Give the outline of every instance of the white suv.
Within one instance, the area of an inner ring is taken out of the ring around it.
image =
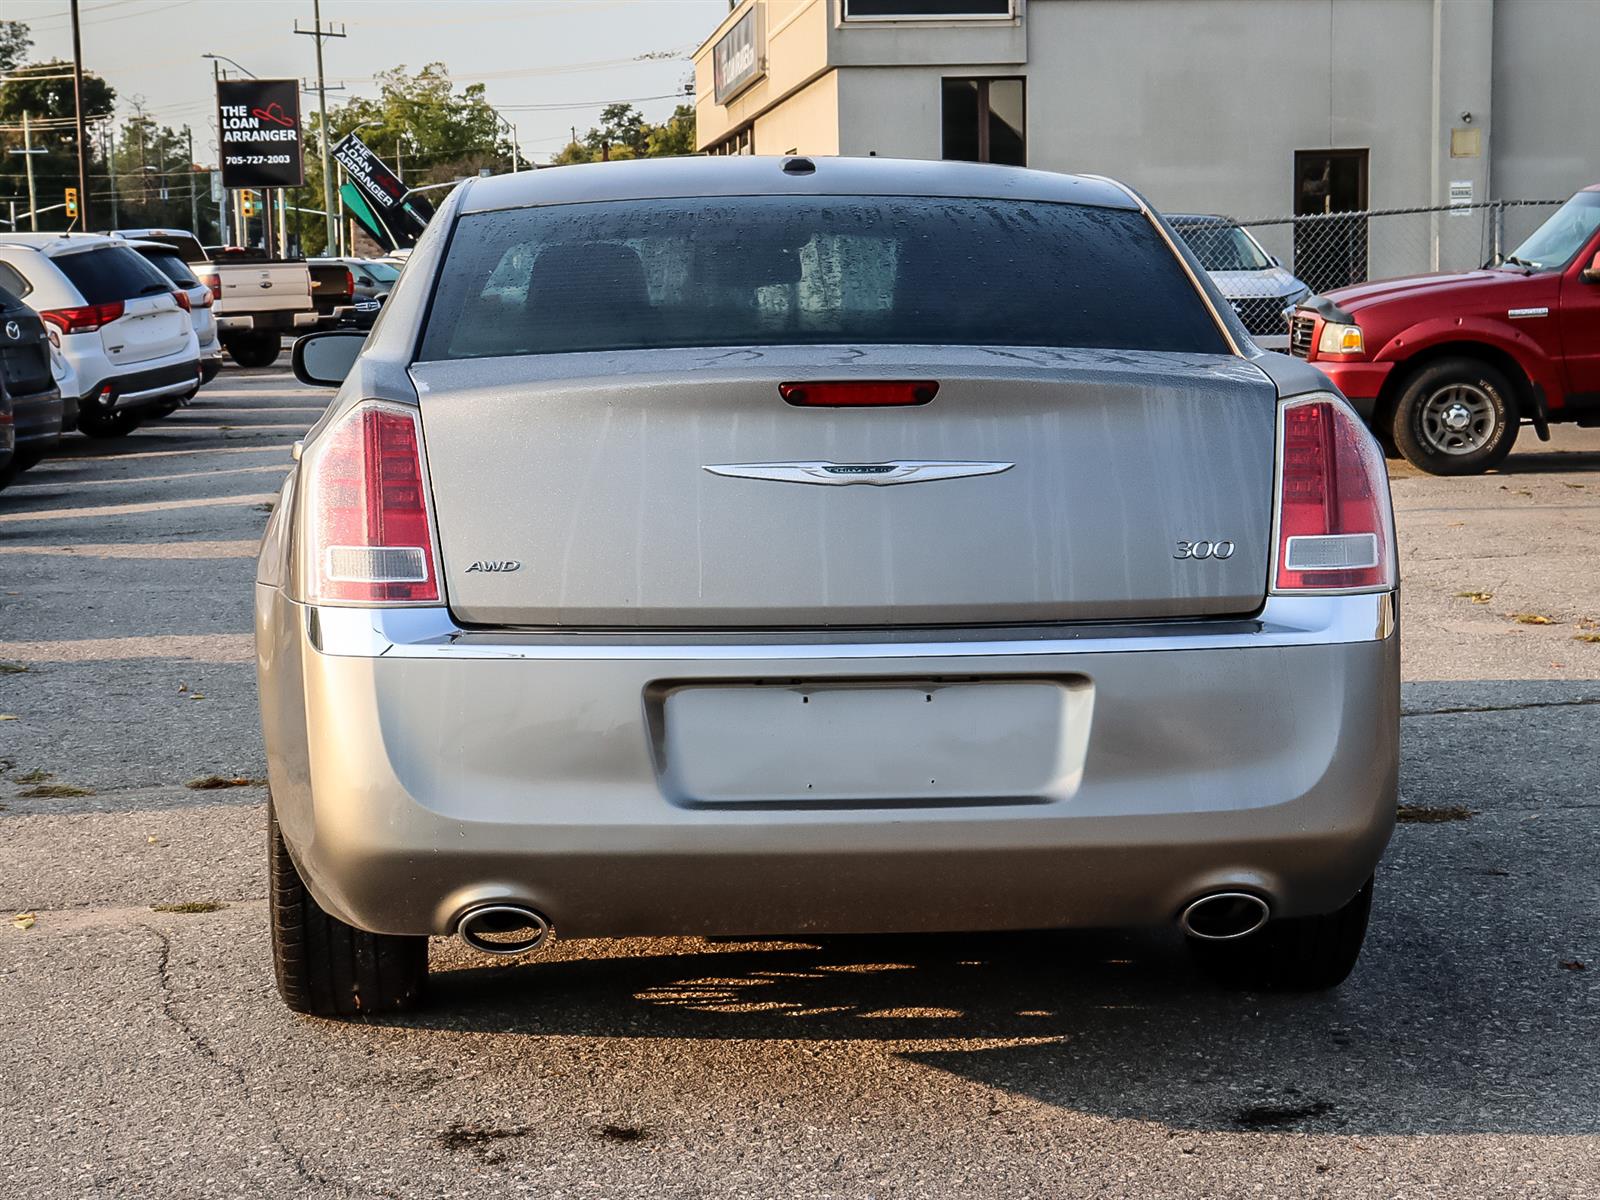
[[[199,345],[188,314],[189,296],[124,242],[97,235],[0,234],[0,286],[13,291],[38,312],[48,327],[58,379],[69,421],[76,406],[76,427],[92,437],[115,437],[131,432],[143,419],[195,389],[201,377]]]

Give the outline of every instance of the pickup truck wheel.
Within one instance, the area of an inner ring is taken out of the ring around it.
[[[124,411],[98,412],[90,410],[80,410],[77,428],[87,436],[95,438],[113,438],[126,436],[139,426],[145,414],[141,412]]]
[[[1316,991],[1334,988],[1346,979],[1356,964],[1364,940],[1372,903],[1374,882],[1370,877],[1354,898],[1333,913],[1318,916],[1271,920],[1259,931],[1242,938],[1223,941],[1188,939],[1193,957],[1206,972],[1226,986],[1249,990],[1292,991]]]
[[[427,938],[374,934],[347,925],[322,910],[307,890],[284,843],[269,799],[268,811],[269,905],[275,976],[280,995],[289,1008],[300,1013],[327,1016],[370,1015],[411,1009],[421,998],[427,975]]]
[[[277,332],[233,335],[223,343],[224,348],[239,366],[249,368],[272,366],[279,356],[281,348],[281,337]]]
[[[1494,367],[1473,358],[1439,360],[1422,368],[1406,384],[1397,403],[1393,433],[1397,447],[1408,461],[1426,472],[1437,475],[1481,474],[1502,462],[1515,444],[1520,420],[1514,389],[1503,373]]]

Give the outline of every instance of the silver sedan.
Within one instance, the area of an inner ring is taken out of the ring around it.
[[[1210,970],[1247,986],[1332,987],[1354,967],[1394,815],[1398,735],[1397,571],[1383,456],[1345,401],[1305,363],[1260,351],[1161,217],[1115,181],[968,164],[829,159],[700,159],[578,166],[464,183],[437,212],[369,339],[337,332],[301,339],[294,358],[301,380],[341,387],[285,483],[262,546],[256,591],[260,694],[271,781],[272,932],[280,992],[297,1011],[349,1014],[405,1007],[423,993],[427,936],[454,934],[487,953],[526,953],[553,936],[762,935],[1178,924]]]

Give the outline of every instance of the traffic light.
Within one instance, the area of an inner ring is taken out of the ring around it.
[[[241,199],[241,210],[244,218],[249,219],[257,216],[257,200],[254,190],[242,190]]]
[[[65,189],[65,211],[68,218],[75,220],[79,217],[78,189],[69,187]]]

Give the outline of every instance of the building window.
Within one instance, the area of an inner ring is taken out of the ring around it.
[[[969,79],[947,78],[942,81],[942,155],[943,159],[994,163],[1019,166],[1026,166],[1025,119],[1025,81],[1021,78],[989,78]]]
[[[708,148],[706,153],[713,156],[750,155],[755,154],[753,131],[753,125],[738,130],[723,141]]]

